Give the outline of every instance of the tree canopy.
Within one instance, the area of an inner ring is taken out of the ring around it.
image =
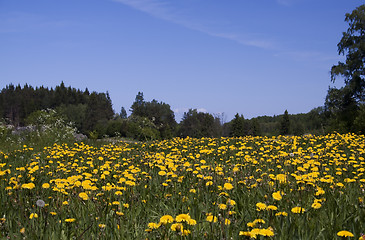
[[[365,114],[363,105],[365,104],[365,34],[365,5],[361,5],[351,12],[345,15],[345,21],[349,24],[347,31],[342,33],[342,37],[338,45],[338,54],[346,56],[346,62],[339,62],[331,68],[331,80],[334,82],[340,75],[344,80],[345,86],[338,89],[336,88],[329,88],[325,103],[325,108],[329,115],[329,128],[341,132],[355,131],[364,133],[365,129],[358,118],[360,118]]]
[[[131,107],[132,114],[131,115],[133,119],[147,118],[155,127],[158,131],[161,138],[166,139],[164,138],[169,138],[174,137],[177,124],[175,120],[175,116],[173,111],[171,109],[170,105],[163,102],[159,102],[154,99],[149,102],[144,100],[143,92],[139,92],[136,96],[135,100]]]
[[[336,77],[341,75],[344,79],[346,86],[350,92],[352,97],[357,101],[364,102],[365,98],[364,92],[365,88],[365,78],[364,80],[365,72],[364,66],[365,62],[365,5],[361,5],[351,12],[346,14],[345,21],[348,22],[349,26],[346,32],[343,32],[343,36],[338,44],[338,53],[346,56],[346,62],[338,62],[338,64],[333,66],[331,70],[331,77],[332,81],[335,81]]]

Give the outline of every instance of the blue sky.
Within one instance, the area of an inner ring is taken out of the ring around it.
[[[25,85],[54,87],[63,81],[66,86],[100,92],[109,91],[116,113],[123,105],[128,111],[138,91],[142,91],[147,102],[153,99],[169,103],[179,122],[184,111],[194,108],[214,114],[224,113],[226,121],[230,121],[237,112],[248,118],[265,115],[280,115],[287,109],[289,113],[304,113],[323,104],[329,86],[333,86],[330,81],[330,67],[345,58],[337,54],[337,45],[348,26],[344,21],[345,13],[350,12],[363,3],[359,0],[183,0],[66,0],[58,1],[40,0],[0,0],[0,88],[11,83]],[[342,86],[341,79],[336,82],[336,86]]]

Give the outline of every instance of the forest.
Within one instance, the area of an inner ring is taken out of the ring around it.
[[[129,111],[129,117],[127,111],[123,106],[119,113],[115,113],[112,107],[112,102],[108,93],[89,92],[87,88],[83,90],[67,87],[62,83],[58,86],[51,88],[15,85],[9,84],[0,91],[0,113],[2,125],[11,126],[15,129],[36,124],[41,114],[50,110],[54,110],[55,118],[70,122],[77,132],[91,138],[122,137],[139,140],[168,139],[174,137],[223,137],[258,136],[293,135],[314,134],[319,135],[334,131],[344,132],[351,131],[363,133],[363,129],[360,124],[352,124],[352,129],[346,129],[343,121],[327,106],[314,108],[309,113],[289,114],[286,110],[282,115],[272,116],[260,116],[246,120],[242,114],[237,113],[233,119],[224,123],[223,116],[200,112],[196,109],[189,109],[184,115],[181,122],[177,122],[169,104],[157,100],[145,101],[143,93],[139,91]],[[359,122],[359,118],[355,117],[353,122]]]

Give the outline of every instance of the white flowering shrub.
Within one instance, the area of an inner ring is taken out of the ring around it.
[[[72,122],[65,121],[63,117],[56,112],[55,110],[51,109],[41,110],[33,113],[28,117],[26,121],[28,125],[28,128],[32,129],[28,134],[29,140],[40,140],[49,142],[58,143],[73,140],[76,133],[76,129]]]
[[[7,125],[3,122],[0,121],[0,143],[3,143],[1,144],[8,142],[9,142],[13,139],[10,138],[12,130],[12,126],[11,125]]]

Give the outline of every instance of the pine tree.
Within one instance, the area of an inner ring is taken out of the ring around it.
[[[288,135],[290,132],[290,122],[289,115],[287,110],[285,110],[283,117],[281,121],[280,134],[283,135]]]
[[[121,108],[120,117],[123,119],[127,119],[127,113],[124,107]]]
[[[245,120],[242,114],[240,116],[237,112],[235,116],[235,117],[231,122],[230,132],[230,136],[234,137],[238,137],[246,135],[245,128]]]

